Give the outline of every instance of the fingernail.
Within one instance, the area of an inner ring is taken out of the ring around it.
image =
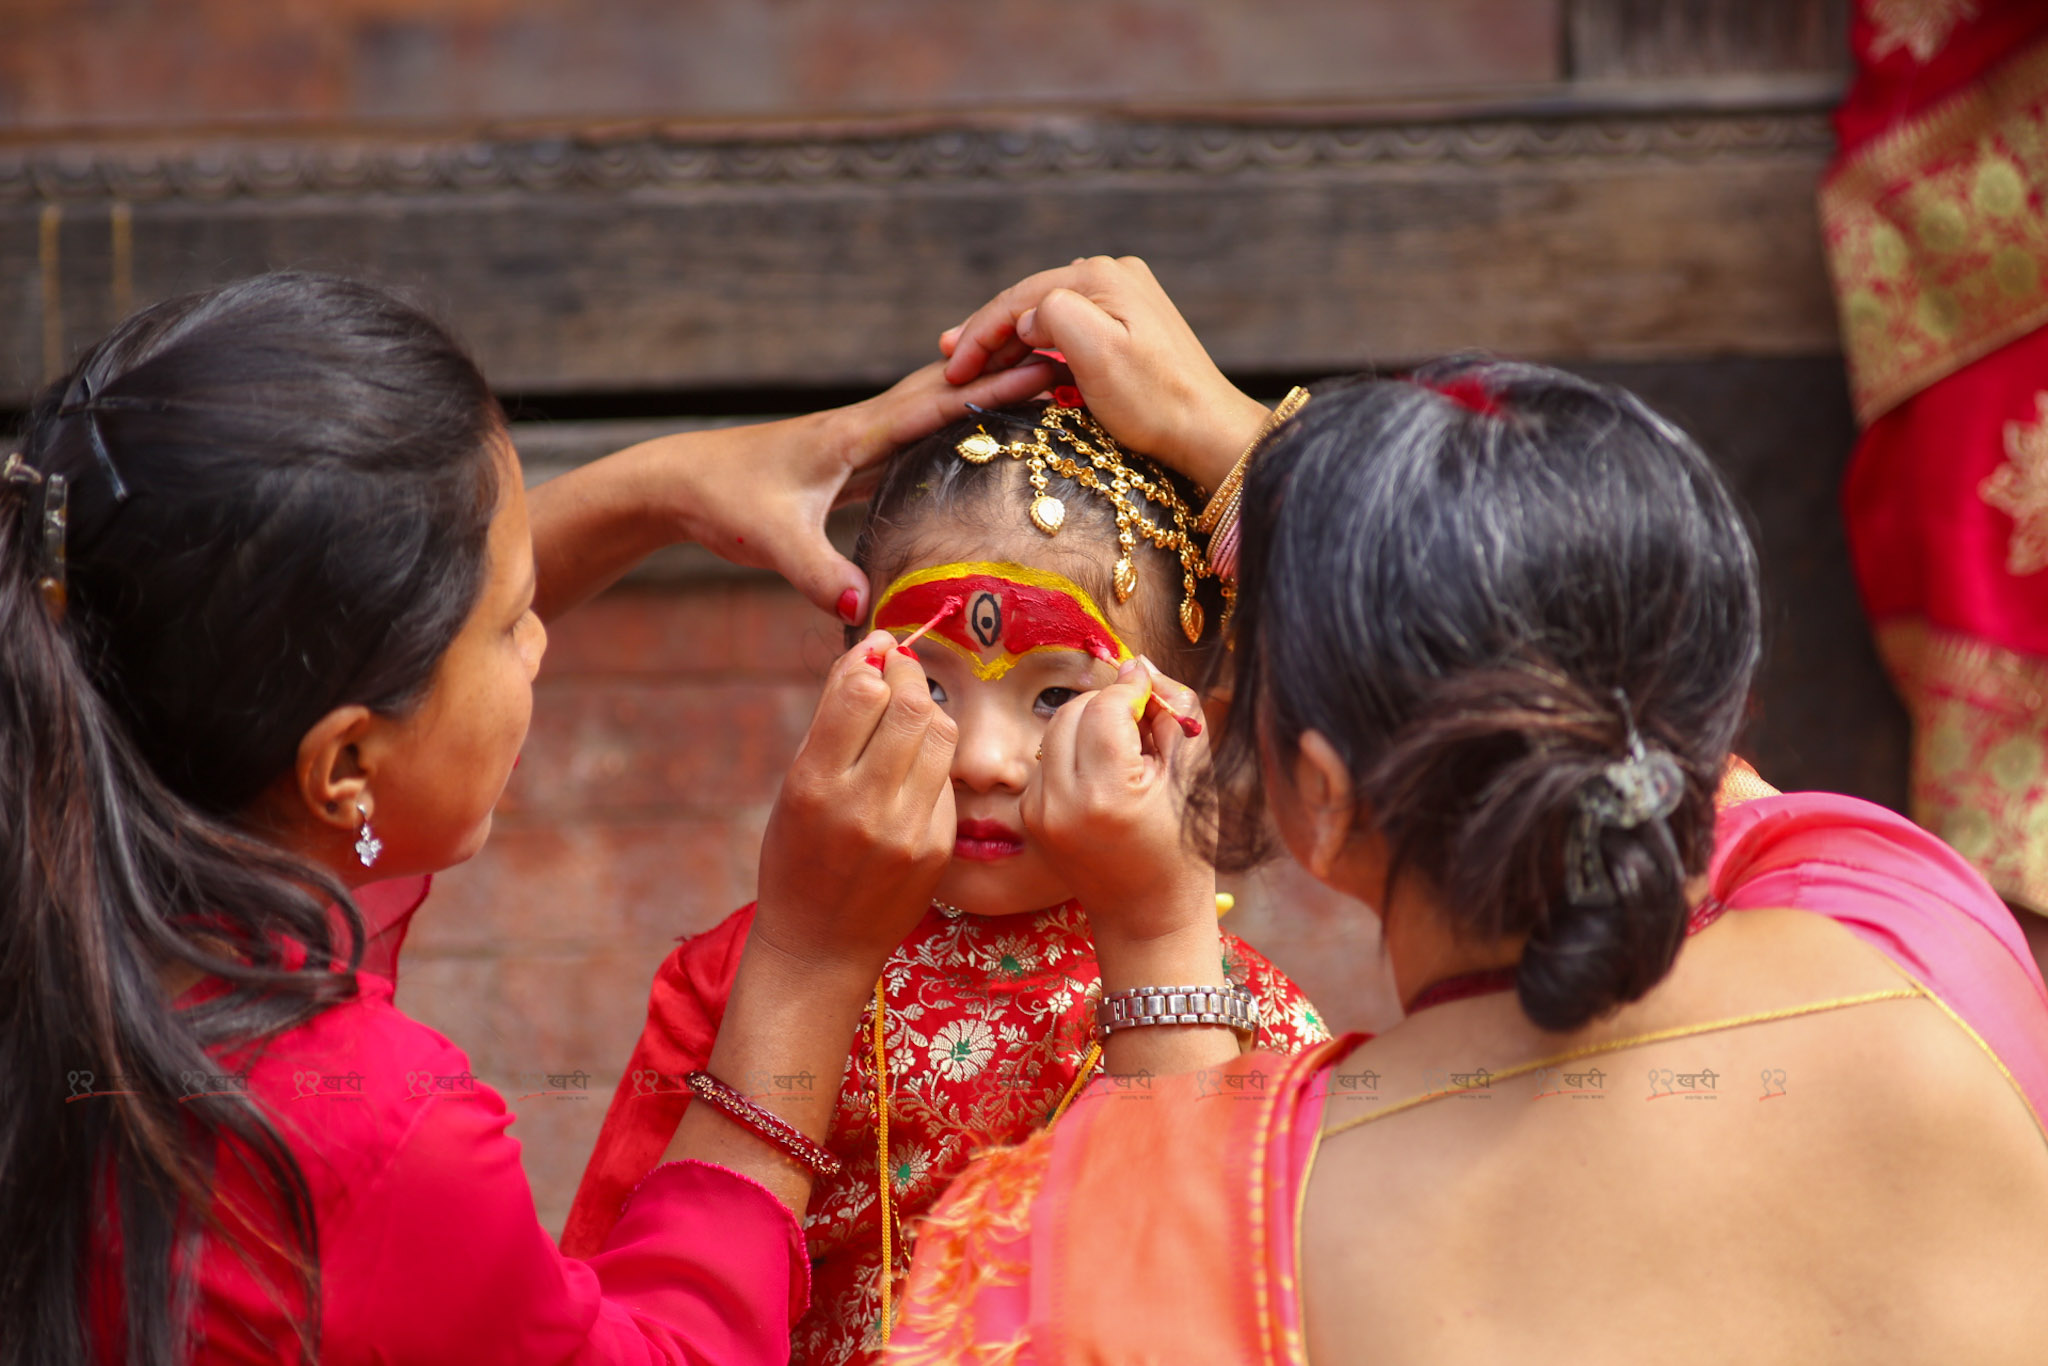
[[[1016,333],[1021,336],[1031,331],[1035,323],[1036,309],[1032,308],[1018,318],[1015,327]]]
[[[910,658],[915,659],[919,658],[916,651],[909,647],[900,645],[896,647],[898,653]]]
[[[848,588],[840,596],[837,602],[836,612],[842,620],[850,624],[857,622],[860,604],[860,591],[855,588]]]
[[[865,662],[879,671],[884,670],[885,656],[881,651],[870,651],[865,657]]]

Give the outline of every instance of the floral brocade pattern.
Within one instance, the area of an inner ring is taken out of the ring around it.
[[[2035,422],[2007,422],[2003,436],[2007,461],[1981,483],[1979,492],[1984,501],[2013,518],[2006,568],[2013,576],[2033,574],[2048,566],[2048,390],[2036,395],[2037,416]]]
[[[1916,621],[1894,621],[1878,629],[1879,651],[1910,708],[1914,731],[1911,818],[1955,848],[2008,900],[2048,914],[2048,660],[2028,657]]]
[[[2014,57],[1988,80],[1870,144],[1830,178],[1821,191],[1823,227],[1859,420],[1868,425],[1910,395],[2048,321],[2048,43]]]
[[[1871,51],[1872,58],[1882,58],[1899,49],[1907,50],[1916,62],[1925,64],[1941,51],[1956,25],[1977,15],[1977,0],[1870,0],[1868,12],[1875,31]]]
[[[898,1222],[893,1273],[899,1287],[910,1263],[915,1224],[977,1153],[1019,1142],[1044,1127],[1073,1083],[1089,1047],[1100,980],[1083,910],[1071,904],[1036,914],[991,918],[932,911],[884,967],[892,1177]],[[827,1144],[845,1165],[837,1176],[817,1182],[805,1223],[814,1270],[811,1307],[794,1331],[792,1362],[821,1366],[880,1361],[880,1218],[870,1009],[855,1045]],[[1260,1012],[1259,1047],[1292,1054],[1329,1038],[1328,1030],[1302,992],[1258,953],[1227,932],[1223,937],[1226,973],[1257,996]]]

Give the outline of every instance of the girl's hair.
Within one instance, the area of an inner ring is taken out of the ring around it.
[[[235,1065],[236,1051],[352,996],[365,926],[338,880],[238,826],[238,817],[294,764],[301,737],[325,712],[349,702],[396,714],[417,701],[478,596],[499,483],[490,446],[503,418],[479,371],[448,333],[417,310],[369,286],[310,274],[275,274],[149,307],[122,324],[33,402],[18,450],[44,483],[0,483],[0,943],[0,1248],[0,1364],[82,1361],[110,1349],[155,1366],[186,1355],[197,1237],[209,1226],[218,1161],[238,1162],[275,1207],[238,1216],[280,1240],[294,1281],[271,1290],[294,1308],[304,1351],[317,1352],[318,1272],[310,1190],[282,1137],[249,1096],[202,1080]],[[50,567],[40,528],[51,475],[68,480],[68,607],[51,611],[36,582]],[[183,967],[221,985],[201,1003],[174,1010],[164,975]],[[115,1270],[123,1318],[100,1343],[98,1274]]]
[[[957,444],[979,429],[1007,441],[1034,422],[1047,404],[1033,401],[993,410],[989,417],[969,416],[894,454],[884,466],[851,557],[880,589],[921,556],[920,538],[941,523],[1001,537],[1023,531],[1040,536],[1026,515],[1031,496],[1019,462],[1005,456],[979,465],[958,456]],[[1196,598],[1204,613],[1202,641],[1190,644],[1177,615],[1183,592],[1180,559],[1139,537],[1139,564],[1151,562],[1159,572],[1144,574],[1138,594],[1146,625],[1144,651],[1179,678],[1194,678],[1204,666],[1209,648],[1218,638],[1224,605],[1219,585],[1211,578],[1198,579]],[[1107,498],[1049,470],[1047,492],[1063,501],[1068,514],[1061,532],[1044,543],[1072,567],[1067,575],[1106,608],[1113,602],[1112,569],[1115,558],[1115,514]],[[1194,513],[1202,506],[1192,482],[1135,455],[1147,477],[1170,486]],[[1145,501],[1147,515],[1160,526],[1172,525],[1168,512]],[[866,632],[857,625],[846,632],[849,646]]]
[[[1234,645],[1237,717],[1220,745],[1209,802],[1196,810],[1221,824],[1225,864],[1242,867],[1265,851],[1260,755],[1291,756],[1306,730],[1321,733],[1346,763],[1358,801],[1390,846],[1389,890],[1408,874],[1427,880],[1464,937],[1527,936],[1516,978],[1522,1008],[1540,1028],[1567,1031],[1645,993],[1667,973],[1685,933],[1685,880],[1703,870],[1712,848],[1715,792],[1745,708],[1760,649],[1758,563],[1740,514],[1709,461],[1685,435],[1629,394],[1541,366],[1457,358],[1403,379],[1327,384],[1255,461],[1244,493],[1242,574]],[[1591,853],[1610,872],[1614,898],[1567,896],[1567,859],[1587,796],[1639,738],[1649,752],[1669,754],[1683,774],[1683,793],[1671,815],[1632,826],[1594,822]]]

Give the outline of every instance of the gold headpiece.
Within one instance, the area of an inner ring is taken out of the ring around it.
[[[1065,504],[1048,492],[1048,471],[1056,472],[1109,499],[1114,509],[1119,554],[1113,570],[1113,588],[1120,603],[1135,593],[1139,580],[1133,557],[1138,536],[1178,557],[1183,570],[1183,596],[1178,617],[1189,642],[1199,642],[1205,617],[1195,593],[1198,580],[1211,574],[1205,553],[1195,545],[1192,533],[1194,517],[1188,506],[1152,462],[1126,453],[1086,410],[1054,402],[1048,405],[1037,423],[997,414],[1030,433],[1008,442],[1000,441],[983,427],[960,440],[955,449],[963,460],[984,465],[1002,454],[1026,462],[1033,496],[1028,512],[1032,524],[1049,537],[1057,534],[1065,522]],[[1162,527],[1148,515],[1132,493],[1167,511],[1172,527]],[[1053,445],[1048,437],[1055,432],[1074,453],[1070,454]]]

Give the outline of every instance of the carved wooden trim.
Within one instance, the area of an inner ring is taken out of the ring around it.
[[[1488,116],[1409,122],[1296,114],[1237,120],[1045,116],[930,126],[870,125],[712,130],[652,127],[433,138],[213,138],[173,143],[133,141],[0,146],[0,204],[98,199],[199,201],[383,194],[621,192],[650,188],[1030,180],[1088,175],[1218,176],[1437,167],[1489,168],[1508,162],[1667,160],[1692,161],[1823,154],[1833,145],[1825,114],[1814,109],[1718,113]]]

